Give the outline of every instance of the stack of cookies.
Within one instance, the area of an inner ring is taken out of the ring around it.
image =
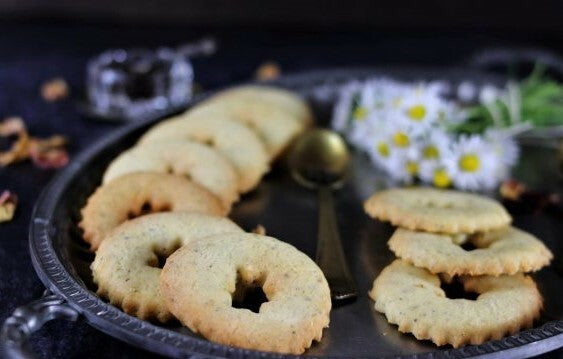
[[[98,287],[97,293],[125,311],[142,319],[164,322],[176,318],[195,332],[217,342],[251,349],[300,354],[315,340],[320,341],[324,327],[328,326],[331,305],[329,288],[322,272],[311,259],[290,245],[262,234],[246,233],[226,216],[240,195],[253,190],[274,161],[296,136],[312,124],[311,111],[304,101],[288,91],[270,87],[244,86],[221,92],[183,114],[163,121],[146,132],[134,147],[122,153],[110,163],[103,176],[103,183],[90,197],[82,211],[80,226],[84,233],[83,238],[97,254],[91,266],[94,281]],[[233,303],[255,288],[261,288],[267,299],[259,308],[258,312],[233,307]]]
[[[312,112],[306,103],[296,95],[286,90],[263,86],[242,86],[220,92],[182,114],[162,121],[147,131],[134,147],[122,153],[110,163],[103,176],[103,183],[89,199],[82,211],[82,219],[80,226],[84,232],[84,238],[95,251],[109,231],[120,223],[148,212],[173,211],[195,211],[216,215],[227,215],[240,195],[251,191],[258,185],[262,177],[269,169],[272,162],[284,151],[294,138],[307,129],[312,123]]]
[[[497,339],[531,326],[540,313],[544,302],[533,279],[523,273],[536,271],[550,263],[552,254],[543,243],[532,235],[511,226],[511,218],[501,204],[489,198],[467,193],[427,188],[404,188],[378,192],[367,200],[364,205],[365,211],[374,218],[399,226],[389,241],[388,246],[399,258],[385,268],[375,280],[370,296],[375,302],[375,309],[385,314],[390,323],[397,324],[401,332],[410,332],[418,339],[429,339],[438,345],[450,344],[455,347],[467,344],[478,344],[491,339]],[[449,283],[459,281],[466,292],[472,292],[478,295],[476,299],[449,299],[441,286],[443,282]]]

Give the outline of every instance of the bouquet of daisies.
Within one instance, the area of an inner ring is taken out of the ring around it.
[[[333,127],[344,134],[353,145],[367,152],[375,165],[382,169],[395,180],[408,184],[418,180],[439,187],[454,187],[470,190],[482,190],[491,189],[508,176],[510,168],[515,164],[518,158],[518,147],[514,140],[514,128],[523,128],[510,123],[505,126],[487,126],[474,133],[455,130],[464,126],[473,113],[445,96],[447,87],[442,82],[414,83],[404,83],[384,78],[378,78],[362,82],[355,82],[344,86],[334,110]],[[493,97],[485,100],[495,101],[504,95],[499,89]]]

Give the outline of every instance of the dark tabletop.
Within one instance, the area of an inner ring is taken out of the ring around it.
[[[22,116],[32,135],[43,137],[58,133],[66,136],[72,141],[69,148],[71,157],[120,125],[114,123],[98,122],[82,117],[76,109],[76,102],[83,88],[85,63],[92,55],[111,47],[155,47],[161,45],[175,45],[207,35],[214,35],[219,41],[219,53],[209,58],[194,59],[196,82],[204,89],[211,89],[250,79],[258,65],[267,60],[277,61],[285,73],[330,67],[410,64],[447,66],[466,63],[471,54],[485,47],[498,46],[528,46],[541,47],[559,54],[563,54],[563,34],[556,32],[551,34],[527,32],[515,33],[468,31],[462,33],[425,31],[415,35],[411,32],[318,30],[234,29],[218,29],[204,31],[200,29],[161,27],[57,24],[30,22],[4,23],[0,27],[0,119],[12,115]],[[16,192],[20,199],[15,217],[11,222],[0,224],[0,324],[18,307],[41,296],[44,288],[32,268],[27,246],[28,226],[34,201],[56,171],[35,168],[27,162],[0,169],[0,190],[7,189]],[[73,323],[57,321],[49,323],[33,337],[33,347],[45,358],[142,358],[154,356],[97,331],[82,321]],[[42,82],[53,77],[62,77],[71,85],[70,99],[54,103],[46,103],[38,92]],[[559,351],[544,357],[563,357],[563,351]]]

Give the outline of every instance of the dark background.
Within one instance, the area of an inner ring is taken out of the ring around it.
[[[256,68],[265,61],[277,61],[284,73],[329,67],[411,65],[446,66],[468,66],[473,55],[487,48],[539,48],[559,55],[563,54],[563,2],[553,1],[512,2],[468,1],[339,1],[231,1],[227,0],[155,1],[66,0],[62,1],[0,0],[0,119],[13,114],[23,117],[32,135],[43,136],[59,133],[69,136],[71,157],[120,125],[89,120],[76,111],[76,103],[83,89],[85,64],[90,57],[110,47],[140,47],[173,46],[211,34],[219,41],[219,50],[213,57],[194,59],[196,80],[204,90],[251,79]],[[9,189],[19,194],[20,200],[14,221],[0,224],[0,323],[18,306],[39,297],[44,289],[33,271],[27,249],[27,227],[35,200],[55,171],[38,169],[26,162],[0,169],[0,190]],[[97,331],[83,323],[50,322],[33,338],[33,346],[45,358],[139,358],[152,356]],[[71,98],[50,105],[40,98],[39,89],[41,83],[53,77],[62,77],[71,85]],[[546,357],[563,357],[561,350]]]

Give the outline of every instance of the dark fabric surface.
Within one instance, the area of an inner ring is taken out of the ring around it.
[[[220,51],[213,57],[194,60],[196,80],[206,90],[249,79],[258,65],[267,60],[276,60],[286,73],[325,67],[398,64],[450,65],[463,63],[472,52],[487,46],[540,46],[559,53],[563,50],[563,34],[512,34],[475,32],[451,34],[426,32],[421,34],[366,32],[318,32],[310,30],[283,32],[274,30],[218,29],[211,31],[183,28],[109,27],[111,26],[44,24],[0,24],[0,119],[14,114],[23,117],[32,135],[43,136],[59,133],[67,136],[71,139],[70,153],[71,157],[120,125],[89,120],[79,114],[75,107],[83,87],[85,63],[89,57],[109,47],[173,45],[195,39],[206,34],[216,35],[220,43]],[[18,194],[20,200],[14,221],[0,224],[0,323],[17,307],[41,296],[44,288],[32,268],[27,246],[28,224],[34,203],[41,190],[48,182],[55,172],[51,170],[39,170],[27,162],[0,169],[0,190],[9,189]],[[92,328],[82,321],[74,323],[58,321],[49,323],[33,337],[33,347],[45,358],[142,358],[154,356],[112,338]],[[58,75],[67,80],[71,87],[71,98],[50,105],[40,98],[39,89],[41,82]],[[547,357],[558,357],[562,355],[560,351]]]
[[[336,28],[344,26],[360,26],[372,28],[399,29],[461,29],[465,30],[480,29],[508,29],[517,30],[525,26],[527,31],[541,30],[560,31],[563,27],[559,17],[563,10],[563,3],[556,0],[535,0],[532,7],[529,2],[519,2],[507,0],[485,1],[474,0],[446,1],[432,0],[428,1],[406,0],[385,1],[357,0],[348,2],[319,0],[297,0],[269,1],[266,6],[262,0],[159,0],[116,0],[18,0],[16,1],[0,1],[0,17],[11,18],[51,17],[87,20],[104,20],[139,22],[185,24],[205,26],[221,26],[227,24],[233,26],[268,26],[273,24],[289,29],[299,26],[311,26],[327,28]]]

